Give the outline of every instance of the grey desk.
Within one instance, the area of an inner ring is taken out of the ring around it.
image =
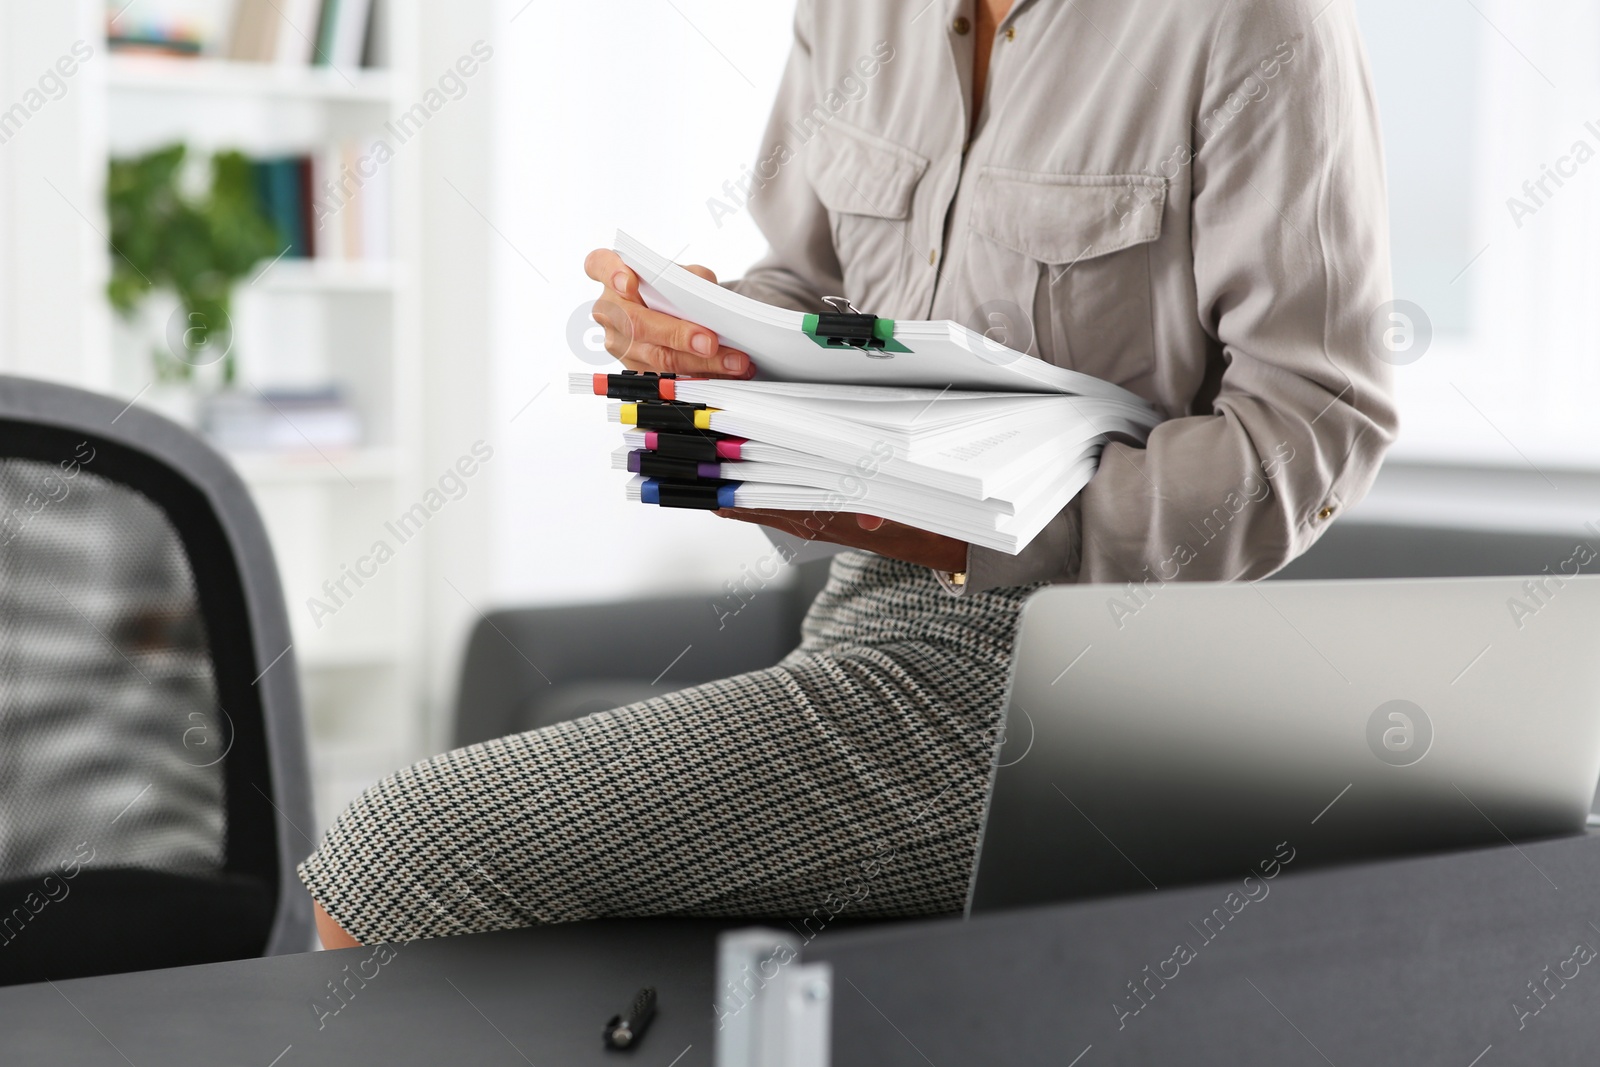
[[[701,1067],[711,1062],[714,936],[726,923],[663,920],[605,922],[414,942],[384,963],[369,948],[296,955],[0,989],[0,1063],[8,1067],[129,1067],[270,1067],[439,1064],[466,1067],[634,1064],[649,1066]],[[600,1028],[646,984],[660,989],[661,1010],[640,1048],[629,1054],[605,1053]],[[326,983],[346,978],[345,966],[376,976],[348,983],[352,993],[337,1014],[323,1016],[313,1003],[334,1004]]]
[[[817,938],[806,958],[831,961],[835,967],[834,1043],[836,1067],[979,1064],[1174,1064],[1500,1067],[1507,1064],[1575,1064],[1600,1062],[1600,957],[1574,962],[1576,944],[1600,952],[1600,841],[1590,836],[1366,866],[1281,875],[1258,902],[1246,904],[1207,939],[1203,924],[1237,884],[1168,891],[921,928],[904,927]],[[1174,976],[1163,984],[1159,972],[1137,1001],[1128,984],[1146,979],[1145,967]],[[1180,942],[1193,947],[1190,962],[1167,964]],[[1536,999],[1529,982],[1545,983]]]
[[[836,1067],[1073,1064],[1379,1065],[1489,1067],[1515,1063],[1586,1064],[1600,1058],[1600,959],[1571,963],[1577,943],[1600,951],[1600,839],[1581,837],[1349,868],[1285,873],[1224,922],[1213,917],[1239,883],[1175,890],[987,917],[825,932],[806,949],[806,959],[830,961],[835,967],[834,1060]],[[361,949],[0,989],[0,1062],[10,1067],[40,1064],[296,1067],[302,1064],[618,1065],[689,1067],[712,1062],[713,939],[729,922],[641,921],[597,923],[415,943],[402,949],[335,1015],[321,1020],[312,1005],[346,966],[371,957]],[[659,988],[663,1009],[643,1046],[626,1055],[601,1051],[598,1027],[645,983]],[[1190,945],[1193,957],[1162,982],[1178,943]],[[1145,981],[1156,972],[1137,1001],[1128,985]],[[1544,982],[1536,1000],[1527,983]]]

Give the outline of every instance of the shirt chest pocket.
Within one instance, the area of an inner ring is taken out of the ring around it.
[[[1034,352],[1048,361],[1135,389],[1153,372],[1155,359],[1150,253],[1160,233],[1167,188],[1165,180],[1144,175],[1071,175],[1030,173],[990,167],[979,175],[970,218],[969,269],[977,287],[993,284],[995,293],[1015,293],[1021,301],[1030,299]]]
[[[821,129],[815,141],[804,149],[806,177],[819,200],[828,211],[833,245],[842,270],[845,296],[863,310],[892,316],[906,275],[910,245],[906,232],[916,188],[928,166],[928,160],[907,148],[837,119]]]

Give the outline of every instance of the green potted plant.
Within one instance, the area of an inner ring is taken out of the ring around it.
[[[176,308],[161,327],[150,324],[153,370],[157,382],[193,388],[198,384],[229,385],[237,374],[230,311],[234,285],[264,259],[275,256],[282,247],[280,235],[261,209],[252,180],[250,161],[234,150],[215,154],[210,161],[208,187],[195,194],[183,189],[187,146],[178,143],[137,157],[111,160],[106,191],[113,267],[107,293],[114,308],[131,323],[154,291],[175,296]],[[197,370],[215,367],[204,374],[209,381],[197,382]]]

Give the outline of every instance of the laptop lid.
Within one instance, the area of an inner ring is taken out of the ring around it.
[[[1056,587],[1037,592],[1023,609],[1005,728],[968,906],[970,912],[1243,877],[1270,863],[1295,869],[1421,851],[1477,846],[1582,831],[1600,773],[1600,576],[1541,577]]]

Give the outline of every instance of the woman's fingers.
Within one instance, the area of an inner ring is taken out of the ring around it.
[[[744,353],[720,345],[714,333],[690,322],[608,294],[594,304],[594,319],[606,327],[606,350],[626,365],[668,373],[697,374],[725,377],[742,377],[749,369],[749,359]]]
[[[602,248],[594,250],[586,257],[584,266],[587,276],[629,298],[637,299],[638,276],[628,267],[614,250]],[[711,269],[699,264],[685,264],[683,268],[707,281],[716,283],[717,277]]]
[[[626,369],[705,377],[735,378],[748,377],[748,360],[743,354],[728,348],[720,348],[718,360],[708,361],[666,346],[635,342],[623,351],[613,352]],[[720,369],[708,369],[706,364],[728,359],[735,364],[747,367],[747,372],[742,374]]]
[[[612,286],[618,272],[633,273],[626,266],[616,252],[610,249],[601,248],[591,251],[585,259],[584,268],[588,277],[604,285]]]
[[[585,258],[585,272],[607,288],[593,308],[593,318],[605,328],[606,350],[629,369],[734,378],[751,376],[752,370],[748,357],[742,352],[720,345],[715,333],[696,324],[646,307],[638,295],[638,277],[612,250],[598,249]],[[715,276],[708,268],[693,266],[687,268],[706,280],[715,281]]]

